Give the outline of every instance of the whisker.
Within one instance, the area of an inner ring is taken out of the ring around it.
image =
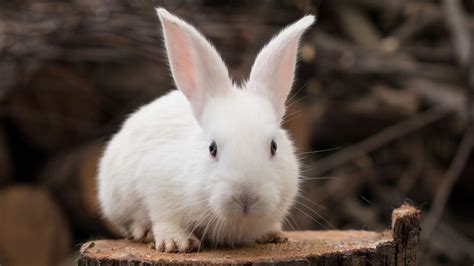
[[[292,219],[292,220],[295,225],[295,227],[294,225],[295,229],[299,230],[300,228],[298,225],[298,223],[293,216],[287,216]]]
[[[287,224],[290,229],[290,230],[295,231],[295,226],[290,222],[289,217],[291,216],[287,216],[282,219],[284,220],[283,223],[286,224]]]
[[[288,123],[296,119],[297,117],[298,119],[303,112],[303,110],[298,110],[293,112],[286,115],[285,114],[284,120],[283,118],[284,123]]]
[[[294,101],[288,103],[285,107],[287,110],[294,105],[303,101],[308,97],[304,96],[296,99],[295,97]]]
[[[194,232],[201,224],[205,220],[212,214],[212,210],[209,208],[202,214],[198,220],[198,223],[191,229],[189,234],[187,238],[189,238]]]
[[[323,209],[327,210],[326,206],[323,205],[315,202],[307,198],[300,194],[300,195],[297,197],[305,200],[309,203],[315,205],[315,206],[320,208]]]
[[[328,176],[324,177],[313,177],[315,178],[308,177],[304,177],[300,178],[301,181],[316,180],[323,180],[338,179],[342,179],[342,177]]]
[[[208,222],[204,230],[203,234],[201,238],[201,241],[199,245],[198,250],[199,251],[201,250],[201,246],[206,237],[206,234],[209,228],[209,227],[212,223],[217,217],[217,216],[213,215],[215,216],[212,216],[210,220]]]
[[[295,110],[289,113],[285,113],[284,117],[284,121],[287,122],[287,119],[292,116],[296,114],[302,113],[304,111],[299,109],[297,110]]]
[[[288,104],[290,104],[285,107],[288,107],[290,105],[291,105],[291,101],[295,99],[301,91],[303,91],[306,87],[308,83],[308,81],[306,81],[301,87],[299,90],[294,93],[287,99],[286,103]],[[304,98],[306,97],[301,97]]]
[[[372,202],[362,195],[359,195],[360,198],[369,204],[373,205],[373,202]]]
[[[347,146],[337,146],[339,147],[330,148],[321,150],[317,150],[313,151],[303,152],[297,153],[297,155],[314,154],[319,153],[332,151],[340,149],[345,147]]]
[[[322,227],[324,228],[322,229],[328,230],[328,228],[323,224],[316,219],[312,216],[308,214],[302,210],[300,209],[296,206],[294,206],[295,209],[300,212],[304,215],[306,216],[310,219],[318,224]]]
[[[301,202],[296,202],[302,205],[301,206],[305,207],[306,208],[310,211],[315,214],[320,218],[327,224],[329,225],[334,229],[336,229],[336,227],[320,214],[316,211],[310,207],[305,204]]]
[[[217,241],[220,241],[220,238],[222,230],[224,226],[224,220],[220,219],[219,218],[218,225],[216,227],[217,232],[216,243],[216,248],[217,246]]]

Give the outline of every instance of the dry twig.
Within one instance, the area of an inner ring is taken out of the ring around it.
[[[457,58],[458,63],[463,67],[465,67],[469,64],[470,58],[470,41],[469,30],[467,24],[466,17],[462,9],[461,5],[461,1],[457,0],[443,0],[444,9],[446,13],[446,19],[452,35],[452,40]]]
[[[318,176],[359,157],[364,154],[375,150],[380,147],[409,133],[426,126],[452,114],[452,111],[444,106],[438,106],[417,115],[387,128],[372,136],[362,141],[318,161],[315,166],[310,172],[313,176]]]

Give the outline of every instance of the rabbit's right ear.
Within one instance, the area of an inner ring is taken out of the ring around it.
[[[308,15],[287,27],[271,40],[261,51],[258,55],[252,68],[247,86],[251,90],[263,95],[271,101],[278,116],[281,118],[285,115],[285,102],[292,87],[296,65],[299,41],[303,33],[314,23],[315,19],[313,15]]]
[[[232,83],[229,77],[228,70],[220,56],[213,46],[192,26],[162,8],[158,8],[157,12],[162,25],[165,45],[173,77],[178,89],[180,89],[191,103],[195,117],[199,121],[203,109],[208,99],[219,95],[225,93],[232,88]]]

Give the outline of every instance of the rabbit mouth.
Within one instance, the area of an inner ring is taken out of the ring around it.
[[[260,198],[259,196],[255,196],[247,194],[244,194],[239,197],[232,197],[233,204],[236,212],[239,215],[245,217],[253,216],[257,214],[258,214],[258,202]]]

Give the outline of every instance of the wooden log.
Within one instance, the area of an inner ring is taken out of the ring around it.
[[[85,236],[92,234],[107,234],[113,231],[109,225],[101,219],[101,216],[97,196],[96,181],[97,165],[103,150],[103,143],[95,142],[69,151],[60,155],[49,162],[41,174],[40,181],[51,194],[55,197],[70,219],[70,221],[76,231]]]
[[[72,246],[69,228],[68,224],[60,209],[45,191],[31,186],[11,186],[0,191],[0,265],[20,266],[21,265],[58,265],[72,253]]]
[[[18,128],[22,135],[28,143],[42,151],[51,152],[80,142],[96,133],[97,128],[101,125],[100,116],[100,103],[92,84],[86,78],[81,76],[76,70],[56,64],[46,64],[35,72],[30,74],[23,83],[6,96],[4,111],[6,115]]]
[[[10,148],[7,142],[7,138],[6,133],[2,125],[0,123],[0,185],[2,185],[6,183],[12,178],[13,173],[12,161],[10,155]]]
[[[288,243],[272,244],[258,244],[253,247],[245,247],[234,249],[219,249],[213,250],[204,248],[203,252],[183,254],[162,253],[151,249],[145,244],[137,243],[126,240],[100,240],[87,242],[82,246],[78,260],[78,265],[217,265],[355,265],[416,265],[416,255],[420,231],[420,211],[409,205],[405,204],[392,212],[392,229],[381,232],[358,231],[354,230],[342,231],[331,230],[327,231],[294,231],[285,233],[289,239]]]

